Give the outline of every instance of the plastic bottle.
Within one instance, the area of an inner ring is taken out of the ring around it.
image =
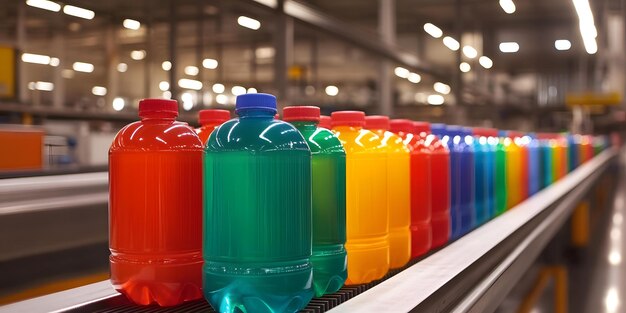
[[[541,176],[540,180],[542,189],[547,187],[551,185],[555,180],[553,165],[554,166],[553,156],[554,158],[554,151],[553,142],[551,139],[551,135],[546,133],[541,133],[537,135],[539,140],[541,164],[540,168]]]
[[[410,150],[410,171],[406,171],[410,174],[410,213],[410,231],[411,241],[410,256],[413,258],[424,254],[431,248],[432,242],[431,215],[431,202],[430,159],[430,151],[425,144],[425,136],[415,135],[415,128],[412,121],[404,119],[395,119],[390,122],[391,131],[399,136],[404,143]]]
[[[442,125],[431,124],[424,122],[414,122],[415,132],[427,135],[425,142],[426,146],[430,149],[430,180],[431,206],[432,248],[441,247],[449,241],[451,232],[450,209],[450,157],[448,149],[438,137],[432,133],[433,129],[437,127],[442,128]]]
[[[236,112],[240,117],[227,121],[212,133],[205,148],[204,161],[204,245],[203,290],[205,297],[215,310],[221,312],[296,312],[304,308],[313,296],[311,254],[312,245],[311,216],[311,152],[306,141],[297,129],[288,123],[273,118],[276,113],[276,98],[268,94],[257,93],[238,96],[236,100]]]
[[[462,153],[460,163],[460,199],[461,221],[461,230],[462,236],[476,227],[475,205],[474,166],[474,158],[473,139],[471,135],[471,129],[466,127],[461,127],[458,133],[459,139],[458,145],[460,146]]]
[[[580,158],[581,160],[580,151],[580,135],[570,134],[566,136],[568,144],[568,172],[570,172],[577,168],[580,164]]]
[[[110,184],[109,229],[111,281],[115,289],[126,295],[132,302],[143,305],[155,303],[161,306],[172,306],[187,301],[201,298],[201,275],[202,257],[201,253],[202,183],[202,143],[194,131],[184,123],[174,121],[178,115],[178,104],[175,100],[155,99],[144,99],[139,102],[140,121],[129,124],[117,134],[109,151],[109,178]]]
[[[556,167],[557,171],[557,180],[559,180],[567,175],[568,169],[569,160],[568,149],[568,145],[566,137],[560,134],[554,134],[554,138],[556,142],[556,150],[555,152],[557,155],[555,159],[557,163]]]
[[[212,132],[220,125],[230,119],[231,116],[229,110],[209,109],[199,111],[199,122],[201,126],[200,128],[196,129],[196,132],[200,138],[204,145]]]
[[[332,128],[331,123],[331,119],[329,116],[321,115],[320,116],[320,121],[318,125],[318,127],[328,129],[330,130]]]
[[[307,141],[312,153],[311,167],[312,171],[312,236],[313,240],[311,261],[313,265],[313,272],[315,296],[319,297],[325,294],[334,293],[342,287],[347,277],[347,256],[344,246],[346,239],[346,188],[345,184],[346,166],[346,155],[342,145],[330,130],[318,127],[318,122],[320,118],[320,108],[313,106],[294,106],[283,108],[283,120],[292,124],[296,127]]]
[[[475,208],[476,224],[480,225],[489,220],[489,210],[488,206],[489,200],[489,196],[487,182],[488,177],[490,173],[488,165],[489,148],[487,141],[488,132],[481,128],[473,128],[472,131],[474,138],[473,142],[474,154],[474,162]]]
[[[346,248],[348,255],[348,278],[345,284],[350,285],[367,283],[382,278],[389,270],[389,234],[387,200],[387,152],[381,148],[381,138],[369,130],[364,129],[365,123],[365,113],[358,111],[338,111],[331,114],[333,131],[342,143],[346,152],[346,203],[347,233]]]
[[[527,145],[530,139],[521,132],[513,132],[512,136],[515,143],[519,148],[519,156],[520,166],[518,170],[519,172],[519,196],[517,204],[518,204],[527,199],[529,195],[529,158]]]
[[[365,128],[373,132],[381,138],[381,148],[387,152],[387,204],[389,215],[389,233],[390,267],[392,269],[403,267],[410,260],[412,248],[409,227],[411,223],[411,205],[410,207],[411,193],[410,176],[411,172],[410,163],[410,150],[401,137],[389,131],[389,118],[386,116],[374,115],[365,117]],[[430,236],[430,212],[428,212],[427,220],[428,232]]]
[[[495,191],[496,201],[496,215],[500,215],[506,211],[508,202],[508,189],[507,185],[508,181],[508,177],[507,164],[509,161],[507,157],[507,139],[505,134],[501,131],[499,131],[497,137],[496,152],[495,156],[496,170]]]
[[[453,240],[459,238],[463,233],[461,226],[461,164],[460,164],[462,152],[463,152],[459,145],[460,139],[460,127],[456,126],[446,126],[445,130],[442,134],[442,141],[448,148],[450,152],[450,162],[451,204],[450,214],[451,218],[451,239]]]
[[[541,158],[540,145],[535,134],[530,134],[526,136],[527,140],[527,144],[526,145],[528,153],[528,195],[531,196],[537,193],[541,188],[541,177],[540,170]]]
[[[488,219],[491,219],[495,217],[497,212],[496,205],[496,182],[497,176],[496,171],[497,169],[496,158],[498,139],[498,133],[497,129],[491,128],[484,129],[484,134],[486,138],[487,146],[486,162],[487,174],[486,178],[487,198],[486,206]]]
[[[506,152],[507,164],[507,205],[507,211],[521,202],[521,176],[520,178],[521,170],[521,152],[520,148],[516,143],[510,131],[504,133],[505,138],[504,143]]]

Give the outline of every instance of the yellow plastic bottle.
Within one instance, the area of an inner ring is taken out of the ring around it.
[[[382,140],[382,148],[386,150],[388,155],[387,170],[387,201],[389,213],[389,237],[390,259],[390,268],[394,269],[402,267],[407,264],[410,259],[411,253],[411,245],[410,222],[411,217],[410,198],[410,150],[401,137],[389,131],[390,125],[389,118],[386,116],[375,115],[365,117],[366,124],[365,128],[377,134]]]
[[[521,178],[520,172],[521,168],[521,149],[510,136],[503,139],[506,153],[507,181],[507,211],[522,201],[521,200],[520,182]]]
[[[385,150],[381,148],[381,138],[372,132],[364,129],[365,123],[365,113],[358,111],[341,111],[332,113],[331,118],[333,130],[343,145],[346,153],[346,199],[347,239],[345,247],[348,254],[348,278],[345,284],[350,285],[367,283],[383,277],[389,271],[389,254],[387,192],[387,155]]]

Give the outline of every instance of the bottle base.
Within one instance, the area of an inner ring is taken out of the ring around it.
[[[311,258],[311,262],[313,266],[313,272],[315,297],[320,297],[324,295],[333,293],[339,290],[344,284],[347,278],[347,255],[344,249],[341,253],[331,254],[316,254],[315,249]]]
[[[431,249],[432,245],[432,234],[431,223],[420,225],[411,225],[411,257],[413,258],[418,257],[427,253]]]
[[[364,284],[384,277],[389,269],[389,247],[386,239],[384,241],[373,244],[356,244],[346,243],[345,247],[348,253],[348,277],[345,284],[348,285],[353,285]]]
[[[438,248],[444,245],[449,241],[451,228],[450,221],[447,214],[442,218],[436,218],[434,214],[431,221],[432,229],[432,248]]]
[[[310,265],[296,269],[289,269],[279,273],[259,273],[269,268],[261,268],[253,269],[254,274],[244,274],[251,271],[212,262],[208,262],[211,268],[207,267],[206,262],[203,270],[204,276],[203,283],[204,295],[206,299],[217,312],[243,312],[247,313],[258,312],[265,313],[288,312],[297,312],[304,308],[313,297],[313,273]],[[275,267],[270,270],[277,270]]]
[[[400,268],[407,264],[411,257],[411,234],[408,226],[400,229],[390,229],[389,237],[390,247],[390,268],[395,269]]]

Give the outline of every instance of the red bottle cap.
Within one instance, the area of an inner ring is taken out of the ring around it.
[[[203,110],[199,111],[199,118],[198,120],[201,125],[210,124],[220,124],[229,120],[231,116],[230,111],[226,110],[214,109]]]
[[[413,126],[415,129],[415,133],[420,133],[424,132],[427,133],[431,133],[431,130],[430,123],[421,121],[415,121],[414,123],[413,121]]]
[[[323,128],[330,129],[332,128],[331,123],[331,118],[328,116],[324,115],[320,115],[320,120],[318,126]]]
[[[297,121],[311,121],[318,122],[320,119],[320,108],[316,106],[290,106],[283,109],[283,120],[288,122]]]
[[[494,128],[485,128],[486,134],[486,136],[494,137],[498,137],[498,129]]]
[[[166,99],[157,99],[149,98],[140,100],[139,105],[138,113],[140,117],[152,117],[159,116],[178,117],[178,103],[176,100]]]
[[[277,112],[274,117],[274,119],[279,120],[280,118],[279,114]]]
[[[394,119],[390,121],[390,130],[395,133],[401,132],[408,133],[415,133],[415,127],[412,121],[407,119]]]
[[[524,136],[524,134],[523,132],[515,131],[509,131],[508,134],[509,137],[512,138],[520,138]]]
[[[370,130],[375,129],[389,130],[389,117],[381,115],[372,115],[370,116],[366,116],[365,119],[365,128]]]
[[[338,126],[358,126],[365,127],[365,113],[361,111],[336,111],[331,114],[331,124],[333,127]]]

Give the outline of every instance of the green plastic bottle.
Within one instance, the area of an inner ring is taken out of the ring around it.
[[[507,160],[506,156],[507,152],[506,147],[504,142],[505,138],[505,134],[500,132],[496,148],[496,155],[495,159],[496,163],[496,173],[495,184],[496,192],[495,190],[496,198],[496,216],[504,213],[507,209]]]
[[[214,309],[219,312],[296,312],[304,308],[313,296],[311,254],[311,152],[306,141],[297,129],[289,123],[273,119],[276,112],[276,97],[266,94],[246,94],[236,97],[236,112],[240,117],[227,121],[212,132],[206,144],[204,156],[204,175],[203,272],[203,290],[205,297]]]
[[[343,147],[339,140],[330,130],[318,127],[320,119],[320,108],[313,106],[294,106],[283,108],[283,120],[293,124],[297,128],[307,141],[312,153],[312,234],[313,239],[312,258],[315,296],[319,297],[327,294],[334,293],[342,287],[347,277],[347,256],[345,248],[346,234],[346,187],[345,183],[346,167],[346,155]]]

